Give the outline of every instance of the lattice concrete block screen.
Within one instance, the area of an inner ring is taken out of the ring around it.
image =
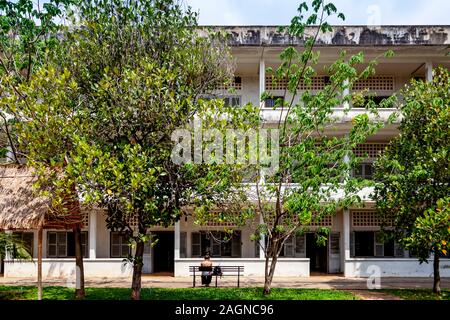
[[[394,76],[386,75],[382,75],[384,76],[378,76],[370,77],[366,79],[362,79],[354,83],[353,88],[354,91],[368,90],[373,91],[393,91],[394,89]]]
[[[219,221],[219,213],[214,213],[212,214],[216,217],[211,218],[211,220],[207,221],[205,225],[203,226],[212,227],[236,227],[236,224],[232,221]]]
[[[89,212],[87,211],[83,211],[82,214],[82,220],[83,228],[88,228],[89,226]]]
[[[355,156],[359,157],[363,157],[376,158],[381,154],[383,153],[385,149],[388,145],[388,143],[363,143],[365,144],[360,144],[355,148],[353,150]]]
[[[323,217],[319,222],[310,222],[312,223],[308,226],[315,227],[327,227],[332,226],[332,217],[330,216],[325,216],[327,217]]]
[[[234,227],[236,226],[235,223],[231,222],[222,222],[212,221],[208,221],[206,224],[207,227],[219,227],[217,226],[224,227]]]
[[[266,76],[265,81],[265,90],[282,90],[286,89],[288,84],[287,79],[275,79],[271,76]],[[327,77],[323,76],[315,76],[317,77],[312,77],[312,83],[309,85],[304,84],[306,83],[301,82],[298,87],[299,90],[322,90],[324,87],[326,83],[325,78]]]
[[[232,82],[231,83],[223,84],[223,83],[216,86],[215,90],[230,90],[228,89],[242,90],[242,78],[240,77],[234,77]]]
[[[134,230],[138,230],[138,218],[135,216],[128,218],[128,221],[130,228]]]
[[[351,211],[352,219],[352,226],[355,227],[376,227],[381,226],[382,222],[383,222],[381,218],[379,216],[376,211],[368,210],[353,210]],[[388,225],[392,225],[392,221],[387,219],[386,224]]]

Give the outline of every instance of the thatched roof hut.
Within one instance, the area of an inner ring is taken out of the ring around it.
[[[77,223],[82,223],[82,218],[78,202],[77,200],[68,201],[66,205],[67,212],[62,212],[51,208],[51,202],[48,197],[40,196],[33,186],[37,179],[33,169],[24,165],[6,164],[8,165],[0,165],[0,229],[28,229],[51,228],[70,228]]]
[[[50,206],[50,200],[42,196],[37,196],[36,192],[33,187],[33,184],[37,179],[32,169],[26,166],[8,165],[2,165],[0,168],[0,229],[37,229],[44,226],[46,218],[48,214]]]
[[[43,288],[42,281],[43,233],[43,228],[67,228],[73,226],[82,224],[81,212],[77,195],[67,195],[67,204],[64,204],[64,208],[69,210],[54,210],[48,197],[40,196],[33,186],[37,179],[33,169],[27,166],[11,164],[0,165],[0,230],[5,229],[38,229],[38,274],[37,278],[38,286],[38,299],[41,300]]]

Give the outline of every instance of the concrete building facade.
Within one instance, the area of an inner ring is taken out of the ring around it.
[[[432,264],[420,264],[413,255],[399,247],[395,242],[383,243],[379,237],[380,222],[375,213],[370,195],[371,188],[360,191],[366,205],[364,208],[345,208],[338,211],[336,215],[322,221],[320,225],[331,228],[326,247],[318,247],[314,240],[314,225],[306,235],[294,237],[287,242],[277,265],[276,275],[309,277],[317,273],[341,273],[347,277],[365,277],[379,271],[381,276],[410,277],[429,277],[433,275]],[[387,26],[376,28],[350,26],[346,27],[335,27],[332,32],[321,35],[318,40],[318,48],[321,52],[314,86],[318,91],[325,84],[327,75],[319,72],[337,58],[341,49],[351,53],[364,52],[367,60],[380,56],[376,71],[376,75],[358,84],[354,90],[367,89],[381,98],[399,91],[412,78],[421,78],[428,82],[432,79],[432,67],[442,66],[449,69],[450,26]],[[190,265],[199,265],[202,255],[207,251],[211,252],[214,265],[245,265],[245,275],[264,275],[264,256],[259,246],[249,239],[260,217],[255,217],[254,223],[237,230],[230,241],[215,241],[222,237],[223,225],[212,223],[201,227],[194,224],[189,215],[168,228],[153,227],[150,231],[160,239],[157,246],[146,245],[144,257],[144,273],[170,272],[177,276],[188,276]],[[283,96],[284,84],[274,84],[266,74],[267,67],[276,68],[280,62],[279,56],[283,49],[290,45],[301,47],[304,39],[291,37],[269,26],[237,27],[214,27],[229,32],[232,52],[237,64],[232,94],[225,90],[218,92],[226,101],[239,107],[249,102],[259,106],[262,92],[269,92],[275,96]],[[102,210],[89,210],[84,213],[83,245],[85,276],[90,277],[119,277],[132,275],[132,268],[122,260],[130,250],[122,236],[107,229]],[[44,230],[44,248],[43,271],[44,277],[75,276],[75,262],[73,251],[73,238],[70,231]],[[370,179],[372,175],[372,162],[398,132],[396,123],[383,128],[354,151],[361,154],[367,153],[370,157],[352,174]],[[16,262],[7,257],[3,266],[4,277],[23,277],[36,275],[36,265],[32,262]],[[352,118],[366,110],[355,108],[345,116],[342,111],[342,106],[336,106],[334,114],[341,119],[338,132],[345,132],[349,130]],[[262,104],[262,115],[267,124],[278,120],[280,111],[272,109],[270,99]],[[24,231],[21,236],[33,249],[34,258],[37,251],[37,231]],[[441,260],[441,276],[450,278],[450,258]],[[383,118],[387,119],[394,109],[384,108],[379,111]],[[391,58],[381,57],[386,50],[393,50],[396,55]]]

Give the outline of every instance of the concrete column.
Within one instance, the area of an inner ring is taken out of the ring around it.
[[[432,82],[433,80],[433,72],[432,74],[433,63],[431,61],[427,61],[425,64],[425,69],[426,73],[425,78],[426,76],[426,82]]]
[[[261,96],[265,90],[265,69],[266,69],[265,65],[265,61],[263,56],[264,52],[263,53],[260,59],[259,66],[259,97],[261,100]],[[260,104],[261,108],[264,108],[265,106],[265,101],[261,101]]]
[[[259,258],[261,259],[265,259],[265,235],[261,234],[260,238],[259,254]],[[263,219],[262,214],[259,215],[260,219],[260,224],[263,224]]]
[[[175,260],[180,259],[180,221],[176,221],[174,227],[174,258]]]
[[[97,213],[96,211],[92,211],[90,212],[89,213],[89,258],[92,259],[96,259],[96,250],[97,224]]]
[[[350,259],[350,216],[349,209],[344,207],[343,212],[343,225],[344,245],[344,276],[347,276],[346,260]]]

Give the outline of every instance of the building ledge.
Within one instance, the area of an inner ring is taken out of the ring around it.
[[[389,26],[333,26],[331,32],[319,33],[317,40],[317,46],[409,46],[426,45],[441,46],[450,44],[450,25],[444,25],[437,26],[429,25],[407,25]],[[305,41],[305,36],[301,37],[294,37],[284,32],[279,32],[279,26],[203,26],[199,30],[200,34],[205,33],[208,29],[226,32],[229,36],[229,44],[232,46],[268,46],[279,47],[295,45],[304,45]],[[305,30],[306,36],[313,36],[316,32],[318,27],[310,27]]]

